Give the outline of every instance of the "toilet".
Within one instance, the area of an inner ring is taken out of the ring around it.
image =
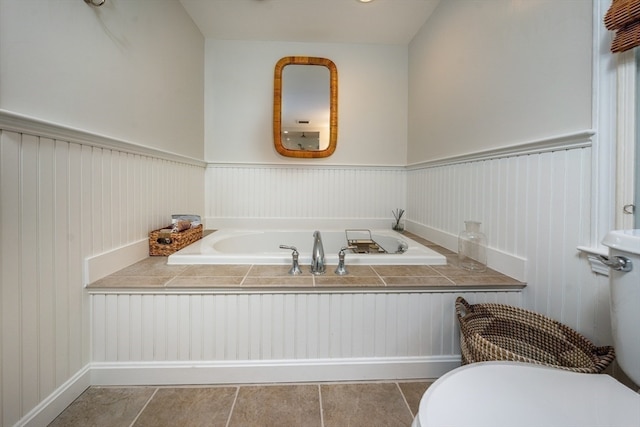
[[[495,361],[470,364],[453,370],[444,375],[428,388],[421,400],[418,413],[411,427],[466,427],[561,426],[565,427],[614,426],[640,427],[640,394],[605,374],[585,374],[544,366],[524,363]],[[615,261],[621,256],[620,269],[610,268],[610,284],[612,329],[618,365],[634,383],[640,385],[640,305],[640,230],[620,230],[610,232],[602,242],[609,247],[609,261]]]

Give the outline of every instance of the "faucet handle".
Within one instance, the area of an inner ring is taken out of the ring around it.
[[[353,249],[357,247],[355,246],[345,246],[340,249],[338,256],[338,265],[334,273],[337,275],[345,275],[349,274],[346,268],[345,263],[345,251],[348,249]]]
[[[288,272],[288,274],[293,275],[298,275],[302,274],[302,272],[299,266],[298,257],[299,257],[299,253],[296,247],[294,246],[280,245],[279,247],[282,249],[287,249],[292,250],[292,266]]]
[[[297,248],[295,246],[281,245],[278,247],[281,249],[288,249],[293,251],[294,252],[298,252]]]

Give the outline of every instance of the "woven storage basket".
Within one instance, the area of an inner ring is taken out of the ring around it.
[[[197,227],[191,228],[180,232],[170,233],[171,243],[167,244],[158,242],[161,230],[154,230],[149,233],[149,256],[168,256],[194,242],[202,238],[203,234],[203,225],[198,225]],[[166,227],[171,229],[171,226]]]
[[[616,357],[612,346],[597,347],[587,339],[567,326],[552,319],[528,310],[501,304],[470,304],[459,296],[455,305],[461,333],[460,339],[463,364],[485,361],[517,361],[549,366],[581,373],[601,373]]]

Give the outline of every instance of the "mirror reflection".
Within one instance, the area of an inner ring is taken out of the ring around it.
[[[286,57],[277,62],[275,71],[274,86],[274,144],[277,151],[284,156],[303,158],[327,157],[335,151],[337,135],[337,70],[332,61],[323,58],[305,57]]]
[[[309,132],[303,131],[299,132],[292,130],[288,130],[284,129],[281,136],[283,145],[290,150],[304,150],[302,151],[313,150],[317,151],[321,149],[320,138],[321,132]],[[323,132],[325,135],[329,132]],[[322,149],[326,149],[325,145]],[[327,126],[327,131],[328,131],[328,124]]]

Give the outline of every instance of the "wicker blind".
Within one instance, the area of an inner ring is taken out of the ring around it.
[[[640,0],[613,0],[611,6],[605,16],[604,21],[605,25],[608,30],[615,30],[616,32],[611,48],[614,53],[626,51],[640,45]]]

